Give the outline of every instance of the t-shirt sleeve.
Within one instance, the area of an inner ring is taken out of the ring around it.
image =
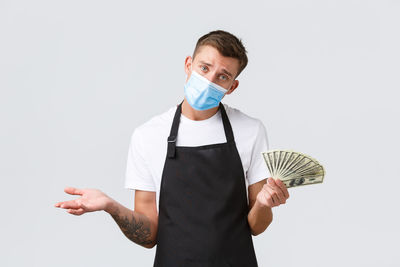
[[[248,181],[248,185],[258,182],[271,176],[270,175],[268,168],[263,158],[262,153],[269,150],[269,146],[266,129],[262,121],[258,120],[258,130],[256,131],[256,135],[251,154],[250,166],[249,167],[246,174]]]
[[[150,171],[145,156],[143,144],[139,131],[135,129],[131,137],[128,151],[126,167],[125,182],[125,188],[142,190],[151,191],[157,191]]]

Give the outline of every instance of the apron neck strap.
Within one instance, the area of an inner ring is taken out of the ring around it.
[[[177,136],[181,113],[182,111],[182,106],[183,100],[177,107],[173,120],[173,122],[171,128],[170,134],[167,140],[168,143],[167,154],[168,157],[171,158],[175,157],[175,151]],[[219,107],[221,114],[222,120],[226,138],[228,143],[233,142],[234,142],[234,138],[232,128],[224,107],[224,106],[220,101],[219,106]]]

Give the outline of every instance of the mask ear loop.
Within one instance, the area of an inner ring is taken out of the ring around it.
[[[188,77],[188,76],[185,72],[185,82],[184,83],[186,84]],[[190,66],[190,73],[192,73],[192,63]]]

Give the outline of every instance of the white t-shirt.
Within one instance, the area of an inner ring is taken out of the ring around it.
[[[173,119],[177,106],[173,106],[165,112],[155,116],[146,122],[135,128],[131,136],[130,144],[127,158],[127,162],[125,182],[125,188],[149,191],[156,191],[157,211],[159,206],[159,198],[161,179],[167,151],[167,139],[170,133]],[[223,104],[232,127],[236,146],[242,162],[246,185],[246,187],[263,179],[270,177],[270,174],[261,153],[267,151],[269,148],[266,130],[263,124],[259,119],[248,116],[239,110],[230,106]],[[198,146],[217,143],[223,143],[227,141],[226,139],[220,110],[218,109],[217,113],[208,119],[197,121],[192,120],[181,114],[177,137],[176,146]]]

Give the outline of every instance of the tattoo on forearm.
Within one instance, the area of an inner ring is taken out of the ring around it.
[[[119,226],[122,231],[129,239],[138,244],[143,245],[148,245],[153,242],[150,238],[151,234],[150,227],[150,223],[148,220],[141,218],[135,219],[135,217],[132,213],[130,217],[120,215],[120,211],[116,211],[112,216]]]

